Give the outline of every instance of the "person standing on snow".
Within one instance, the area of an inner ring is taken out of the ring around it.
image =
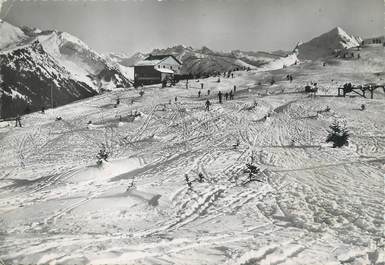
[[[229,94],[227,91],[225,94],[225,100],[228,100]]]
[[[234,91],[234,95],[236,92],[236,85],[234,85],[234,90],[233,88]]]
[[[205,107],[206,111],[209,111],[210,110],[210,106],[211,104],[209,100],[207,99],[205,103]]]
[[[233,93],[234,92],[230,91],[229,96],[230,100],[233,100]]]
[[[15,126],[16,128],[19,124],[19,127],[22,127],[21,122],[21,118],[19,114],[18,114],[16,118],[15,117],[15,122],[16,122]]]
[[[222,102],[222,93],[220,90],[218,93],[218,98],[220,105]]]
[[[190,188],[191,188],[191,184],[192,184],[190,180],[189,179],[188,174],[185,174],[185,179],[186,183],[189,187]]]
[[[204,177],[202,173],[199,173],[198,176],[198,180],[200,183],[204,182]]]
[[[208,90],[207,93],[207,95],[210,95],[210,90]]]
[[[200,99],[201,93],[201,91],[198,91],[198,96]]]

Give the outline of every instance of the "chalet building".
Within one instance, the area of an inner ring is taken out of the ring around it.
[[[166,79],[172,79],[175,75],[179,75],[181,69],[182,63],[172,55],[151,55],[151,53],[148,57],[134,65],[134,76],[135,84],[139,85],[143,84],[144,85],[160,83]]]

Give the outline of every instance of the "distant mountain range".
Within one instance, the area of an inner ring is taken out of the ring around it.
[[[282,58],[290,56],[290,52],[284,52],[280,51],[276,53],[260,52],[244,51],[236,50],[228,52],[220,52],[214,51],[205,46],[199,49],[195,49],[189,46],[181,45],[175,46],[163,49],[155,49],[151,52],[146,54],[139,52],[130,57],[123,55],[110,54],[106,56],[113,61],[124,66],[133,67],[138,62],[142,60],[151,54],[156,55],[161,55],[170,54],[174,56],[183,63],[181,73],[184,74],[210,73],[215,71],[222,72],[244,67],[252,69],[256,69],[278,60],[283,62],[280,67],[281,69],[285,60],[282,60]],[[291,60],[287,60],[287,65],[291,65],[295,62],[295,58],[291,58]]]
[[[316,60],[332,55],[333,51],[340,49],[348,49],[360,45],[363,39],[348,34],[342,29],[338,27],[305,43],[299,43],[292,52],[281,51],[271,52],[234,50],[227,52],[214,51],[207,47],[196,49],[189,46],[181,45],[163,49],[156,49],[147,54],[138,52],[131,56],[111,53],[106,55],[101,55],[89,48],[85,43],[68,33],[51,30],[44,31],[27,27],[19,28],[4,21],[0,21],[0,92],[1,96],[0,109],[0,117],[10,117],[30,111],[35,111],[44,106],[50,106],[52,99],[55,106],[62,105],[83,98],[95,95],[102,89],[113,89],[119,87],[129,87],[134,75],[132,66],[150,54],[158,55],[172,54],[183,63],[181,73],[188,74],[222,72],[244,67],[260,71],[278,69],[291,65],[299,60]]]

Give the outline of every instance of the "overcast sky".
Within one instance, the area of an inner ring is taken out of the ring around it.
[[[337,26],[341,27],[349,33],[366,37],[384,35],[384,0],[236,0],[165,0],[161,1],[151,0],[112,0],[108,1],[96,0],[59,1],[49,0],[12,1],[8,0],[2,6],[0,17],[17,26],[25,25],[42,29],[55,29],[68,32],[78,37],[98,52],[125,52],[131,54],[138,51],[148,52],[154,48],[162,48],[180,44],[196,47],[206,46],[215,50],[229,50],[233,49],[270,51],[280,49],[287,50],[292,49],[299,40],[306,41]]]

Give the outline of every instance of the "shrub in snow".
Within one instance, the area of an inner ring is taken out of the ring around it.
[[[97,155],[96,154],[97,161],[97,165],[101,165],[103,161],[107,161],[107,159],[109,155],[109,154],[106,150],[106,148],[104,144],[102,144],[102,146]]]
[[[326,140],[327,143],[332,142],[333,144],[333,148],[340,147],[345,146],[343,145],[348,145],[348,140],[350,136],[349,132],[348,131],[345,127],[345,126],[340,125],[338,122],[334,122],[330,127],[329,125],[330,130],[327,132],[329,133]]]

